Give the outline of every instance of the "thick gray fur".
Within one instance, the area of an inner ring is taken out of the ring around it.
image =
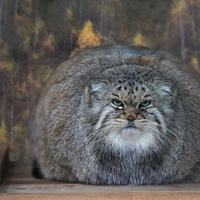
[[[198,80],[199,76],[191,69],[165,52],[136,47],[115,46],[84,50],[60,65],[55,71],[46,85],[43,89],[31,114],[30,121],[30,141],[33,157],[38,163],[42,173],[46,179],[51,179],[61,181],[91,184],[122,185],[159,184],[200,180],[200,86]],[[152,105],[144,109],[140,108],[140,99],[144,98],[147,91]],[[123,103],[122,108],[112,104],[114,94],[120,98]],[[132,128],[123,128],[128,123],[128,118]],[[142,129],[142,133],[139,128],[135,128],[136,125]],[[151,130],[146,127],[147,123]]]

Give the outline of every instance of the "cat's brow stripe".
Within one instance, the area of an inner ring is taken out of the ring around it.
[[[115,96],[119,98],[119,95],[118,94],[112,93],[113,96]]]
[[[146,94],[145,93],[144,98],[151,97],[151,95],[150,94]]]

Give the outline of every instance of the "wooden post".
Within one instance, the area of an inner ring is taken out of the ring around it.
[[[0,144],[0,182],[2,182],[2,178],[4,174],[8,161],[8,145],[6,144]]]

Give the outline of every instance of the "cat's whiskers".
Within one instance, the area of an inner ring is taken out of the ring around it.
[[[144,134],[149,135],[153,135],[158,142],[154,142],[156,143],[154,144],[161,145],[161,143],[165,144],[166,142],[170,144],[171,145],[173,145],[174,141],[172,137],[168,137],[167,132],[168,132],[173,135],[176,139],[180,139],[179,138],[175,131],[172,130],[163,123],[158,123],[151,121],[147,119],[140,119],[142,120],[137,120],[136,125],[136,129],[139,129],[144,136]],[[127,124],[126,120],[120,119],[116,119],[114,120],[110,117],[108,117],[106,121],[101,120],[103,121],[102,122],[98,129],[96,127],[95,129],[88,138],[91,142],[92,139],[94,141],[90,143],[93,147],[98,145],[103,142],[105,146],[110,144],[104,143],[108,137],[108,135],[120,135],[120,134],[125,127],[126,129]],[[161,131],[163,132],[159,131],[158,127],[160,127],[164,130]],[[134,127],[133,130],[135,129]],[[104,133],[106,132],[107,134]]]
[[[180,140],[180,139],[177,133],[166,125],[166,124],[163,123],[159,124],[152,122],[153,123],[157,126],[164,127],[166,130],[167,128],[167,131],[171,134],[178,140]]]
[[[154,130],[154,126],[150,126],[149,128],[153,130],[153,132],[158,140],[163,143],[167,141],[170,145],[173,145],[174,143],[174,141],[172,137],[169,137],[171,136],[166,133],[168,133],[172,134],[176,139],[180,141],[180,139],[175,131],[174,131],[165,125],[164,123],[158,124],[154,122],[151,123],[154,124],[156,126],[162,127],[163,129],[163,126],[166,130],[165,132],[159,133],[161,132],[157,132]],[[164,139],[166,140],[163,140]]]
[[[147,131],[137,128],[133,128],[131,131],[131,128],[127,128],[127,124],[128,125],[126,120],[119,119],[113,120],[114,119],[108,117],[106,122],[105,122],[101,124],[101,128],[97,129],[96,130],[96,126],[94,132],[87,138],[91,141],[92,147],[99,145],[101,149],[101,147],[102,143],[104,146],[109,146],[111,145],[114,149],[118,148],[123,149],[137,149],[140,151],[142,151],[138,149],[147,149],[150,144],[151,146],[154,142],[153,141],[152,135],[154,134],[150,135],[151,134],[144,136]],[[138,144],[138,138],[140,142]]]

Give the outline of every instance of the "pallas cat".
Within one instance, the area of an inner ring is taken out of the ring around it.
[[[200,86],[198,80],[198,75],[193,70],[165,52],[136,47],[118,46],[109,46],[84,50],[60,65],[55,71],[42,91],[31,114],[30,121],[30,141],[33,158],[33,174],[38,177],[66,182],[107,185],[125,185],[158,184],[200,180]]]

